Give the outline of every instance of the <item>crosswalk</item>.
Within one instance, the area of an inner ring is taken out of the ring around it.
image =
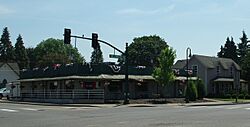
[[[59,107],[43,108],[36,108],[24,107],[8,108],[1,108],[0,106],[0,112],[4,112],[15,113],[26,111],[37,112],[43,111],[56,110],[63,110],[78,111],[82,110],[82,111],[86,110],[90,110],[99,109],[98,107]]]
[[[250,112],[250,105],[223,105],[221,106],[190,106],[186,108],[191,109],[218,109],[233,110],[240,109],[245,110],[249,110]]]

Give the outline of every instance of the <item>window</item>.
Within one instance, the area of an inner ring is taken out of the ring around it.
[[[218,66],[216,67],[217,75],[219,75],[220,71],[220,66]]]
[[[230,73],[232,77],[233,75],[233,66],[230,67]]]
[[[196,75],[198,74],[198,65],[194,65],[192,66],[193,70],[193,74]]]

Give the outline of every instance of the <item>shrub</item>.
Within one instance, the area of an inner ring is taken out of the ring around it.
[[[197,89],[195,83],[192,81],[191,80],[188,84],[188,88],[186,88],[185,95],[188,96],[189,100],[192,101],[196,101],[198,94],[197,93]]]
[[[197,87],[198,99],[203,99],[205,97],[206,93],[205,86],[204,82],[200,79],[198,78],[196,83],[198,84],[196,85]]]
[[[231,99],[232,98],[231,94],[225,94],[223,98],[227,99]]]

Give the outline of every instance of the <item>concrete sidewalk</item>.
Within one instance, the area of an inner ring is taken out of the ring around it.
[[[245,104],[250,104],[250,102],[242,102],[238,103],[227,101],[222,101],[211,99],[207,99],[207,98],[205,99],[209,102],[202,102],[196,103],[198,102],[190,103],[176,103],[158,104],[130,104],[126,105],[120,104],[64,104],[52,103],[34,102],[30,102],[16,101],[12,101],[4,99],[0,99],[0,103],[7,103],[20,104],[35,105],[52,106],[62,106],[79,107],[93,107],[104,108],[121,107],[156,107],[164,105],[167,106],[210,106],[227,105]]]
[[[115,107],[119,104],[66,104],[50,103],[36,102],[32,102],[16,101],[12,101],[8,100],[0,99],[0,103],[5,103],[20,104],[34,105],[49,106],[63,106],[78,107],[93,107],[104,108],[108,108]]]
[[[182,105],[187,106],[214,106],[225,105],[229,105],[244,104],[250,104],[250,102],[237,102],[239,103],[228,101],[222,101],[214,99],[205,98],[203,98],[209,102],[194,103],[186,103]]]

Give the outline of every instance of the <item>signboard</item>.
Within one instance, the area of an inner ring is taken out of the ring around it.
[[[112,58],[120,58],[121,56],[121,55],[109,54],[109,57]]]

